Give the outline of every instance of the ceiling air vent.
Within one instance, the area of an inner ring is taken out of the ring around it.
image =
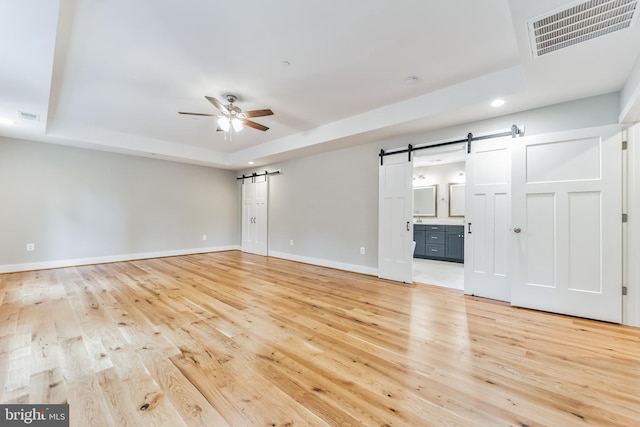
[[[628,28],[635,22],[638,11],[637,0],[592,0],[584,2],[576,3],[570,7],[555,11],[527,22],[532,52],[534,58],[589,40],[614,32]]]
[[[38,114],[22,111],[18,110],[18,115],[21,119],[35,121],[40,121],[40,115]]]

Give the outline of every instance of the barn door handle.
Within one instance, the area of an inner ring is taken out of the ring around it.
[[[468,224],[468,234],[472,234],[471,228],[472,224],[470,221]]]
[[[410,221],[407,221],[406,226],[406,231],[410,231]]]

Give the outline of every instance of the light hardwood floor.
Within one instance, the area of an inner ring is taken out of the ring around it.
[[[514,308],[502,303],[463,295],[461,291],[425,285],[407,286],[356,274],[232,251],[227,252],[0,275],[0,403],[70,403],[71,426],[313,426],[429,426],[458,425],[465,426],[640,426],[640,329]]]

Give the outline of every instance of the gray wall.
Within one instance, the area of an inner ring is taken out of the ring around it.
[[[269,192],[269,251],[343,263],[377,268],[378,181],[377,151],[366,145],[348,149],[310,156],[270,166],[269,170],[280,168],[284,173],[270,177]],[[360,247],[365,247],[365,255],[360,255]],[[294,240],[294,246],[290,246],[290,240]]]
[[[0,249],[0,266],[5,265],[76,259],[239,245],[239,198],[235,187],[235,172],[152,159],[4,138],[0,138]],[[36,252],[26,252],[26,243],[36,243]],[[202,234],[207,234],[207,241],[202,240]]]
[[[531,135],[592,127],[618,123],[619,105],[619,92],[563,103],[489,119],[446,128],[431,132],[414,135],[407,139],[413,144],[427,143],[440,140],[464,138],[470,132],[477,134],[508,128],[513,124],[525,126],[526,135]]]

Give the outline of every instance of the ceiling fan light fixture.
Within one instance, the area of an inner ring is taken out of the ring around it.
[[[223,116],[218,119],[218,124],[221,129],[225,132],[229,132],[231,123],[228,117],[224,116]]]
[[[238,118],[234,118],[231,120],[231,124],[233,128],[233,130],[237,132],[241,131],[244,127],[242,121]]]

